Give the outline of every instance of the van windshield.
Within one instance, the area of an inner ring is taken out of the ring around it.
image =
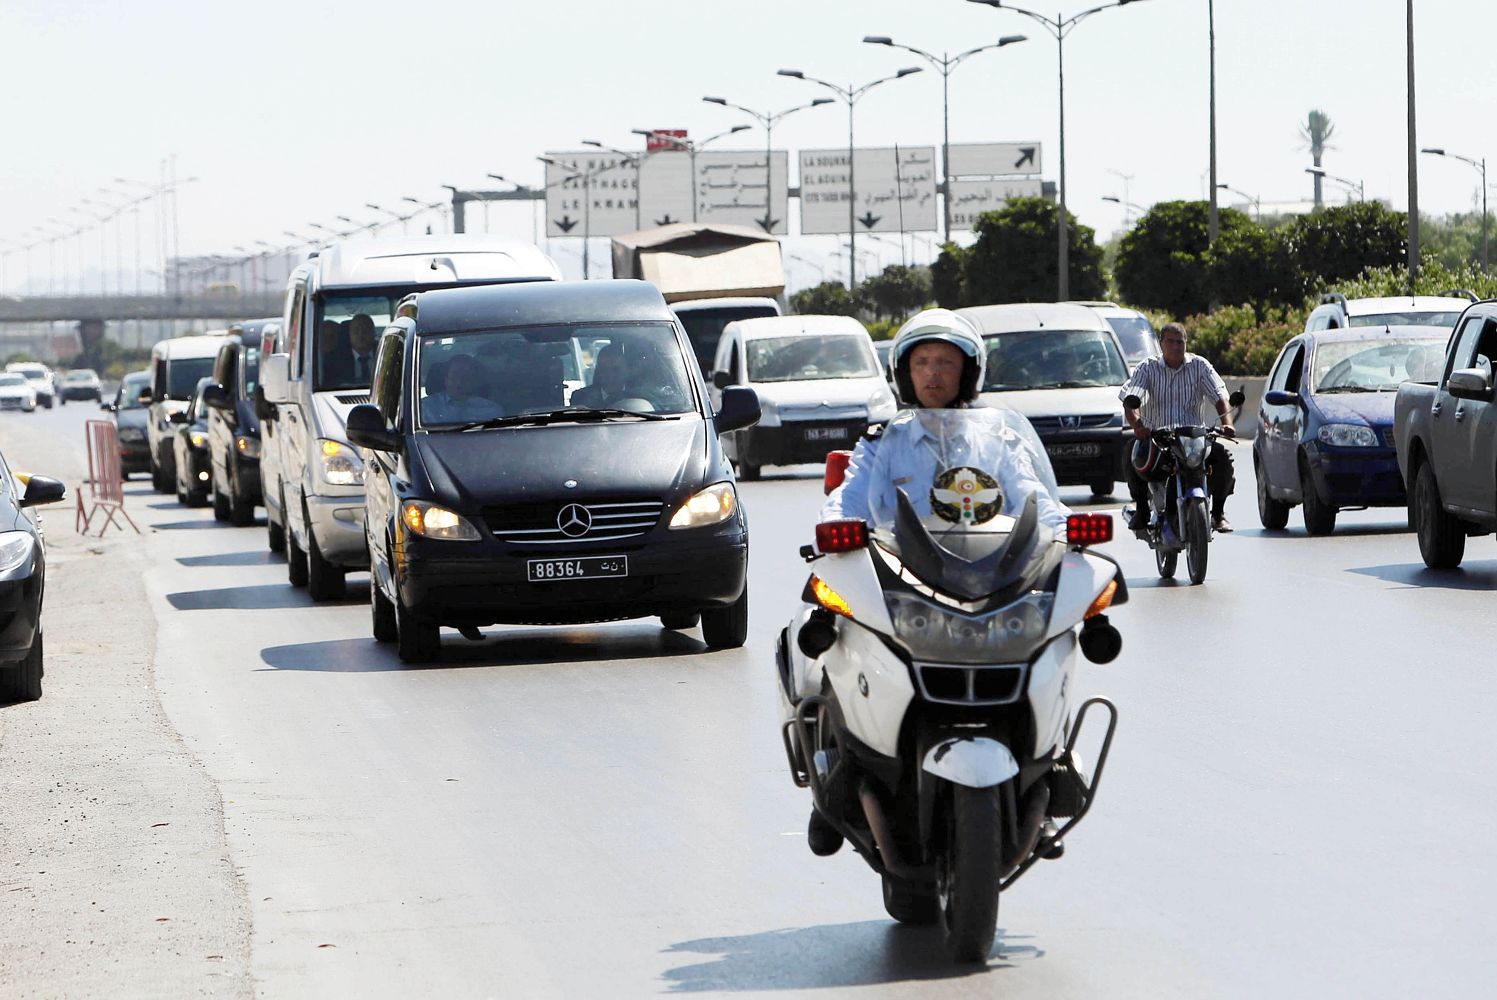
[[[780,315],[776,306],[768,304],[758,304],[695,309],[684,309],[676,315],[685,329],[698,361],[704,371],[711,369],[714,354],[726,325],[737,320],[775,316]]]
[[[258,375],[260,352],[259,348],[247,347],[243,353],[242,376],[243,383],[242,394],[245,399],[252,396],[258,383]]]
[[[767,382],[878,377],[878,365],[866,338],[848,335],[794,336],[757,338],[746,341],[747,374],[749,382]]]
[[[1117,335],[1122,346],[1125,356],[1129,362],[1136,362],[1160,354],[1160,347],[1156,332],[1149,321],[1143,317],[1117,316],[1107,316],[1105,319]]]
[[[568,407],[666,414],[692,413],[695,408],[687,367],[672,325],[664,323],[541,326],[422,336],[418,348],[418,425],[425,427],[466,424],[502,417],[553,412]]]
[[[118,408],[123,410],[145,408],[139,398],[142,391],[149,389],[150,385],[150,375],[143,373],[129,375],[122,381],[117,403]]]
[[[1040,388],[1065,388],[1089,386],[1120,386],[1127,379],[1127,368],[1112,336],[1101,331],[1071,331],[1057,330],[1012,333],[989,337],[985,341],[988,353],[983,391],[1010,391]]]
[[[212,374],[215,358],[210,357],[172,359],[167,362],[167,378],[166,397],[185,401],[191,397],[200,379]]]
[[[347,292],[328,291],[319,295],[313,328],[316,367],[314,383],[317,390],[368,389],[372,379],[376,341],[380,332],[389,324],[395,305],[406,291],[381,292],[361,289]]]

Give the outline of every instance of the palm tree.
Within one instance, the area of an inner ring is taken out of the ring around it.
[[[1322,166],[1322,155],[1330,147],[1329,141],[1335,131],[1335,127],[1329,116],[1317,109],[1312,109],[1309,113],[1306,123],[1300,127],[1300,133],[1311,153],[1314,167],[1318,169]],[[1314,178],[1314,204],[1317,209],[1322,206],[1322,176],[1316,174]]]

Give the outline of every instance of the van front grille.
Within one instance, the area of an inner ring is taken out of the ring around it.
[[[484,508],[483,517],[494,537],[518,544],[558,544],[617,541],[643,536],[658,523],[665,507],[664,501],[656,499],[627,499],[611,501],[552,502]]]

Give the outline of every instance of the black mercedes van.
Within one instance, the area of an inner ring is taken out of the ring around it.
[[[492,624],[571,624],[657,616],[668,629],[700,628],[709,648],[742,646],[747,632],[747,521],[717,435],[755,423],[760,407],[751,389],[729,388],[714,413],[685,333],[655,287],[639,280],[501,285],[426,291],[406,297],[380,340],[370,402],[349,412],[349,439],[366,450],[367,526],[374,636],[397,644],[402,661],[419,663],[440,657],[439,627],[453,626],[470,639]]]

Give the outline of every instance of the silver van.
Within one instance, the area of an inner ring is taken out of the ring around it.
[[[172,414],[185,411],[200,378],[212,374],[215,359],[227,330],[214,330],[202,335],[180,337],[157,342],[152,348],[150,367],[149,409],[146,427],[153,487],[157,493],[170,494],[176,489],[176,464],[173,444],[176,428],[171,421]]]
[[[368,401],[377,336],[393,320],[396,306],[405,295],[429,289],[513,282],[560,280],[557,264],[532,245],[480,235],[435,235],[383,240],[355,240],[333,244],[313,254],[290,275],[276,351],[262,361],[261,380],[266,403],[261,468],[270,549],[285,548],[291,585],[307,587],[314,601],[342,595],[346,571],[369,568],[364,522],[364,463],[359,450],[349,443],[345,428],[348,411]]]

